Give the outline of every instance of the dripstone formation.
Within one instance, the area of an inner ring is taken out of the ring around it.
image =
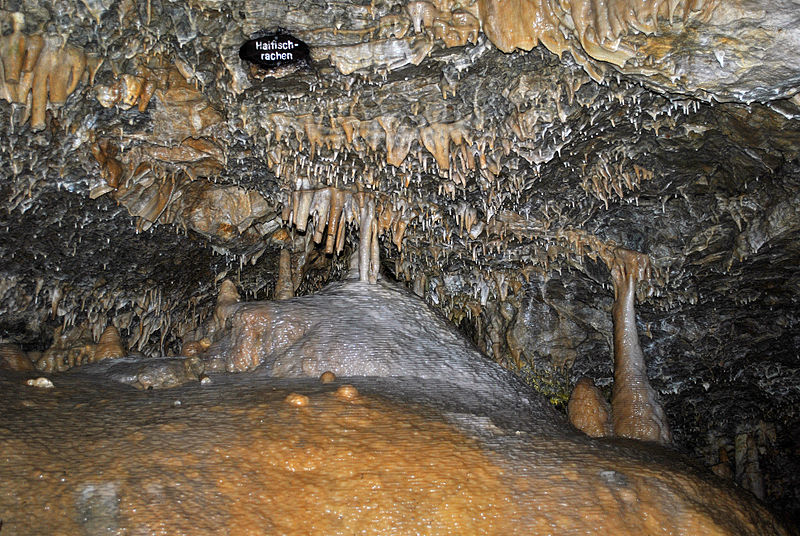
[[[791,524],[800,516],[800,355],[800,209],[800,15],[793,2],[584,0],[568,4],[549,0],[231,1],[50,0],[0,5],[0,256],[0,367],[15,389],[36,389],[36,405],[59,406],[59,379],[84,374],[150,389],[214,385],[223,370],[262,375],[270,367],[304,367],[269,353],[267,340],[253,356],[234,353],[249,301],[301,299],[354,273],[366,289],[396,284],[422,299],[483,353],[544,398],[588,435],[630,437],[669,443],[706,471],[754,495]],[[243,43],[285,33],[308,46],[307,65],[285,64],[264,69],[239,57]],[[74,504],[109,514],[90,526],[107,527],[125,517],[108,506],[125,493],[95,486]],[[322,349],[306,354],[295,348],[316,375],[329,367]],[[639,351],[620,355],[616,326],[635,336]],[[69,379],[64,401],[79,404],[82,383]],[[628,377],[615,372],[615,359],[636,372]],[[281,334],[314,322],[297,317]],[[624,409],[643,404],[626,425]],[[617,393],[624,383],[634,386],[629,398]],[[610,472],[610,484],[629,490]],[[319,299],[337,299],[329,287]]]

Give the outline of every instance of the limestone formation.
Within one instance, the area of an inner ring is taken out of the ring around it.
[[[614,334],[614,382],[610,407],[591,379],[582,377],[575,385],[568,406],[569,421],[577,428],[592,437],[616,436],[670,444],[672,440],[671,432],[658,396],[648,380],[646,364],[639,340],[634,303],[637,283],[647,280],[650,276],[650,259],[640,253],[622,248],[606,251],[604,259],[611,270],[614,292],[614,302],[612,310]]]
[[[667,419],[674,443],[697,463],[720,472],[796,521],[800,465],[794,446],[800,403],[797,360],[800,203],[799,15],[794,2],[730,1],[374,0],[181,0],[46,2],[6,2],[0,13],[0,341],[25,349],[25,357],[53,380],[61,397],[63,377],[112,369],[140,386],[193,388],[202,372],[180,368],[199,357],[212,369],[258,369],[269,364],[263,326],[314,350],[306,357],[315,382],[326,369],[325,342],[294,331],[319,322],[295,312],[286,326],[273,316],[354,272],[377,294],[396,283],[421,298],[486,354],[563,411],[577,383],[572,413],[602,423],[601,397],[578,379],[593,378],[601,393],[614,395],[614,324],[635,337],[639,350],[620,360],[634,366],[625,407],[645,409],[657,397],[663,411],[624,426],[650,439]],[[309,45],[308,68],[266,72],[239,58],[242,43],[282,30]],[[89,483],[77,500],[89,523],[81,533],[114,516],[118,490]],[[624,248],[648,256],[652,277],[632,283],[618,274],[617,254]],[[232,356],[225,342],[229,327],[260,354]],[[96,363],[100,338],[111,325],[119,332],[108,359]],[[217,296],[226,279],[239,296],[219,310]],[[152,358],[152,368],[124,368]],[[214,377],[214,389],[229,380]]]
[[[93,343],[84,328],[80,327],[63,332],[57,328],[52,346],[42,353],[36,362],[36,368],[41,371],[48,372],[62,372],[78,366],[89,364],[108,359],[116,359],[126,356],[127,352],[116,326],[110,325],[104,329],[97,343]]]
[[[636,283],[648,277],[649,258],[628,250],[618,250],[615,254],[615,261],[611,268],[614,287],[615,300],[612,312],[614,320],[614,385],[611,401],[613,426],[615,435],[623,437],[662,442],[668,444],[672,439],[671,432],[657,394],[650,384],[647,374],[645,359],[639,342],[634,305]]]
[[[122,342],[117,328],[113,326],[108,326],[103,332],[98,342],[92,350],[92,356],[86,361],[90,363],[107,359],[113,359],[123,357],[127,354]]]
[[[611,408],[600,391],[591,379],[584,377],[577,382],[570,396],[568,407],[568,414],[570,422],[574,427],[591,437],[613,437],[614,430],[611,420]]]
[[[552,52],[559,55],[568,50],[595,78],[601,78],[609,64],[625,74],[639,75],[641,80],[662,90],[690,93],[701,97],[750,102],[756,100],[764,101],[788,97],[796,93],[800,64],[796,61],[800,38],[797,28],[798,15],[791,1],[768,5],[741,1],[724,2],[702,1],[665,2],[658,0],[643,2],[582,0],[566,4],[544,0],[480,0],[478,4],[478,12],[484,31],[497,47],[505,51],[519,49],[530,50],[540,42]],[[775,61],[780,57],[789,61]]]
[[[26,372],[35,370],[32,362],[25,352],[15,345],[6,343],[0,344],[0,369],[21,372]]]
[[[222,331],[226,326],[227,319],[235,308],[236,304],[240,302],[241,297],[232,281],[226,279],[221,282],[213,317],[213,327],[212,332],[215,333]]]
[[[342,528],[388,534],[410,526],[438,535],[460,530],[505,534],[550,534],[554,525],[569,535],[599,530],[617,534],[701,533],[790,535],[755,499],[694,471],[675,454],[652,444],[622,445],[592,444],[567,429],[563,417],[508,371],[483,356],[415,296],[382,280],[376,284],[354,279],[314,295],[276,302],[239,304],[230,321],[231,338],[208,352],[222,351],[233,366],[263,365],[270,378],[241,374],[238,383],[224,378],[220,387],[183,388],[179,395],[164,397],[121,392],[114,407],[92,408],[108,404],[109,380],[76,375],[63,377],[60,399],[67,412],[56,406],[26,432],[19,420],[0,415],[0,478],[16,491],[0,496],[10,528],[16,532],[49,532],[54,522],[73,529],[149,531],[152,526],[177,527],[185,518],[181,501],[164,499],[179,489],[204,503],[192,519],[196,532],[207,533],[225,519],[236,533],[278,525],[288,533],[326,534]],[[135,373],[128,375],[116,364],[107,373],[146,390],[183,385],[200,360],[151,359],[132,363]],[[90,455],[64,479],[32,479],[27,475],[45,460],[48,468],[63,474],[65,456],[51,460],[46,451],[58,446]],[[285,510],[275,494],[288,487],[293,495],[313,495],[313,504],[326,504],[313,524],[307,525],[310,503]],[[33,408],[40,402],[0,375],[0,402]],[[319,368],[337,371],[349,381],[334,389],[317,382]],[[158,499],[149,508],[140,507],[143,477]],[[28,515],[45,499],[50,506],[39,516]],[[35,450],[19,448],[19,436],[28,438]],[[73,404],[70,391],[80,389],[79,400],[93,403]],[[158,434],[142,433],[154,421]],[[363,511],[375,508],[377,515],[365,518]],[[232,285],[223,285],[224,294],[233,295]],[[101,502],[94,493],[108,487]],[[83,427],[100,437],[86,437]],[[246,496],[248,509],[238,510]],[[32,385],[53,386],[37,379]]]
[[[26,35],[22,32],[25,24],[25,15],[19,11],[10,14],[12,33],[0,39],[0,54],[3,70],[1,80],[0,97],[11,103],[20,104],[26,107],[25,118],[30,117],[31,129],[38,130],[45,127],[45,115],[48,104],[59,107],[65,103],[67,98],[82,81],[88,81],[88,77],[93,75],[99,63],[93,57],[90,62],[83,50],[65,42],[63,36],[50,34],[40,34]]]

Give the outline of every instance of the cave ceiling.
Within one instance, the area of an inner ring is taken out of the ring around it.
[[[800,95],[800,13],[793,2],[624,2],[472,1],[333,1],[97,0],[36,2],[2,1],[0,240],[0,339],[34,352],[44,350],[60,337],[98,337],[110,323],[118,328],[131,351],[149,356],[177,354],[184,339],[212,312],[221,280],[231,279],[244,299],[273,299],[281,249],[291,251],[294,292],[310,292],[342,274],[358,241],[358,222],[346,214],[332,226],[309,192],[329,189],[375,200],[382,268],[450,318],[489,355],[526,378],[560,405],[577,378],[587,374],[607,389],[611,381],[611,283],[607,260],[618,245],[649,255],[653,276],[638,289],[639,327],[651,379],[663,398],[679,444],[697,453],[713,447],[705,433],[728,437],[767,422],[778,427],[785,453],[796,449],[800,279]],[[310,62],[265,71],[238,58],[239,48],[247,39],[282,28],[310,46]]]

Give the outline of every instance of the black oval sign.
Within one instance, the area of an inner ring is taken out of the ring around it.
[[[307,63],[310,53],[308,45],[289,34],[282,32],[277,32],[246,41],[241,47],[239,53],[240,58],[253,63],[266,70],[287,65],[301,63]]]

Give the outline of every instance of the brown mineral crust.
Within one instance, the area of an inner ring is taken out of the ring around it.
[[[325,371],[320,377],[320,382],[324,384],[335,382],[336,378],[335,374],[330,371]]]
[[[21,372],[35,371],[35,369],[31,360],[24,351],[14,344],[6,343],[0,344],[0,369]]]
[[[187,357],[194,357],[201,356],[210,347],[211,343],[209,339],[205,338],[194,342],[194,340],[186,341],[183,345],[180,354]]]
[[[99,340],[94,349],[91,362],[100,361],[106,359],[110,359],[124,357],[127,353],[121,339],[119,332],[115,326],[108,326],[103,332]]]
[[[107,434],[101,413],[113,412],[113,401],[97,393],[90,395],[102,412],[85,419],[87,435],[70,433],[67,422],[46,426],[26,437],[61,439],[75,450],[68,480],[58,478],[65,462],[47,455],[45,449],[0,431],[1,473],[5,483],[0,498],[4,511],[4,528],[15,533],[79,534],[91,527],[107,530],[161,531],[171,533],[212,534],[224,525],[231,535],[262,533],[265,528],[288,534],[325,534],[350,533],[368,527],[371,534],[424,531],[428,534],[450,534],[454,530],[490,534],[510,534],[514,512],[502,479],[502,473],[475,442],[438,419],[425,417],[374,398],[356,407],[323,394],[312,395],[313,403],[300,413],[290,404],[283,404],[279,393],[264,391],[261,402],[248,406],[240,403],[216,405],[209,400],[196,399],[196,406],[176,409],[167,398],[132,421],[116,419],[114,434]],[[125,404],[142,405],[134,395],[124,394]],[[16,515],[6,508],[23,502],[27,505]],[[160,415],[158,422],[146,423],[149,416]],[[289,394],[308,401],[308,395]]]
[[[120,184],[123,177],[123,169],[119,162],[115,157],[117,154],[117,148],[107,140],[100,140],[92,145],[91,151],[94,157],[101,166],[101,172],[107,184],[111,188],[117,188]]]
[[[356,406],[329,393],[295,387],[294,392],[258,381],[235,383],[226,380],[180,392],[180,406],[171,392],[138,392],[65,375],[54,392],[34,390],[0,377],[0,404],[26,416],[24,427],[7,412],[0,414],[0,506],[4,512],[4,528],[12,534],[75,534],[109,531],[205,535],[218,533],[221,525],[233,536],[273,531],[288,534],[347,534],[365,530],[371,534],[533,534],[658,534],[789,534],[747,495],[705,477],[657,447],[591,444],[572,437],[543,437],[511,429],[486,443],[448,423],[435,411],[362,393]],[[283,400],[294,395],[310,400],[302,411]],[[55,446],[71,453],[69,457],[52,455]]]
[[[200,233],[212,236],[217,236],[225,240],[230,240],[246,233],[254,222],[269,214],[271,207],[259,193],[232,186],[219,186],[207,181],[192,182],[185,186],[184,195],[178,199],[175,209],[179,223]]]
[[[335,392],[335,396],[341,399],[346,400],[353,401],[359,397],[359,392],[354,386],[350,385],[341,385]]]
[[[607,447],[598,447],[596,442],[577,449],[574,445],[559,439],[531,439],[531,452],[543,453],[549,461],[544,463],[529,477],[515,478],[515,504],[522,517],[519,525],[527,527],[525,534],[552,534],[555,526],[558,534],[566,535],[592,533],[631,535],[682,534],[711,534],[720,536],[731,534],[792,534],[787,529],[763,517],[766,511],[760,504],[756,509],[742,508],[749,500],[742,490],[722,485],[718,479],[700,473],[676,459],[674,452],[661,449],[654,445],[642,446],[629,460],[620,463]],[[568,495],[581,502],[580,512],[566,508],[538,507],[554,498]],[[616,443],[613,448],[624,449],[625,443]],[[710,509],[702,505],[714,505]],[[715,481],[714,487],[707,484]]]
[[[223,118],[217,110],[212,107],[205,96],[187,81],[176,67],[163,65],[165,59],[156,57],[151,62],[137,61],[131,72],[121,73],[111,85],[97,87],[95,91],[98,101],[105,107],[121,106],[125,110],[137,104],[140,112],[145,112],[152,98],[156,98],[156,106],[153,112],[157,126],[154,139],[162,143],[167,141],[180,142],[188,138],[198,138],[219,134],[216,128]]]
[[[591,379],[583,377],[576,383],[570,397],[567,410],[570,422],[575,427],[591,437],[608,437],[613,436],[613,431],[611,419],[611,407]]]
[[[177,223],[185,228],[226,240],[232,240],[243,234],[254,237],[251,226],[269,214],[271,208],[263,197],[255,192],[232,186],[217,185],[207,180],[196,180],[200,177],[214,176],[223,169],[224,155],[220,146],[208,139],[188,137],[175,146],[164,146],[153,143],[139,145],[119,156],[119,150],[111,140],[103,139],[92,145],[92,152],[108,185],[94,188],[89,196],[95,198],[110,192],[113,198],[124,205],[131,215],[139,218],[137,226],[144,231],[156,223]]]
[[[636,54],[628,45],[620,45],[620,39],[631,33],[652,34],[658,30],[660,18],[664,26],[694,18],[707,18],[716,6],[716,2],[667,2],[660,0],[650,0],[638,3],[625,0],[616,0],[608,3],[591,0],[580,0],[566,5],[546,0],[480,0],[479,9],[483,30],[498,48],[507,52],[517,49],[530,50],[541,42],[552,52],[558,55],[575,47],[572,41],[576,40],[584,53],[595,59],[611,63],[621,67]]]
[[[106,108],[117,105],[127,110],[138,103],[138,109],[141,113],[146,110],[155,90],[160,82],[159,74],[166,74],[165,70],[152,70],[139,64],[135,70],[136,74],[123,73],[114,83],[108,86],[96,86],[95,91],[97,100]]]
[[[203,138],[187,138],[177,146],[145,145],[135,149],[129,157],[131,161],[147,162],[153,159],[167,163],[180,165],[192,178],[213,176],[219,174],[224,168],[225,157],[218,145],[209,139]]]
[[[198,138],[215,134],[223,118],[219,111],[215,109],[204,95],[193,86],[187,83],[177,69],[167,69],[164,74],[159,76],[159,85],[153,96],[157,99],[157,105],[154,116],[157,131],[168,134],[170,138],[180,140],[191,137]]]

